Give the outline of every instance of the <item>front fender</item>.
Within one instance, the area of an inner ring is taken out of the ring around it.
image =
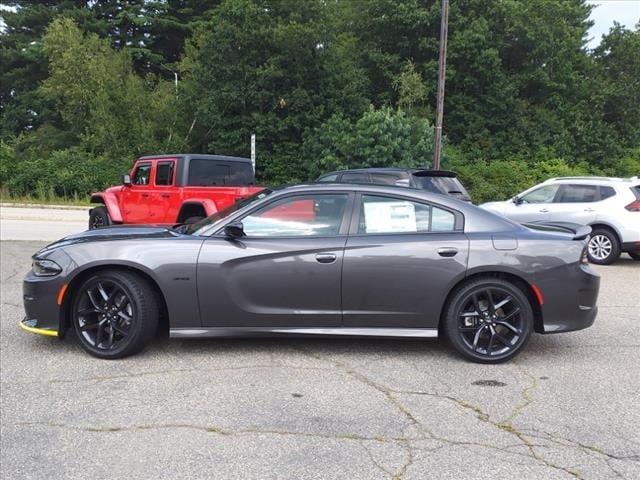
[[[113,193],[107,192],[102,192],[100,193],[95,193],[91,195],[90,203],[99,203],[104,204],[107,209],[110,218],[113,223],[123,223],[122,214],[116,197]]]

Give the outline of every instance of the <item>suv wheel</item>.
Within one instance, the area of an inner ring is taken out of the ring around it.
[[[602,229],[595,229],[592,233],[589,241],[587,250],[589,261],[594,264],[609,265],[618,259],[620,255],[620,246],[616,235],[612,232],[610,230],[601,228]]]
[[[88,226],[90,230],[107,226],[111,225],[111,221],[105,206],[99,206],[91,209],[89,216],[89,224]]]

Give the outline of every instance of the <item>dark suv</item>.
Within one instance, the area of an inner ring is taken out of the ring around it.
[[[457,178],[455,173],[450,171],[413,168],[365,168],[330,172],[322,175],[315,182],[330,183],[346,183],[391,185],[426,190],[430,192],[452,196],[464,201],[471,202],[469,194]]]

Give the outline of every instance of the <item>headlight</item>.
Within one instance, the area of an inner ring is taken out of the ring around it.
[[[43,259],[34,259],[32,265],[32,269],[33,273],[37,276],[54,276],[60,273],[62,269],[58,264],[51,260]]]

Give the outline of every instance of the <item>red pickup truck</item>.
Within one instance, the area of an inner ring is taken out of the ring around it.
[[[249,159],[229,156],[193,154],[142,156],[134,164],[129,174],[123,175],[123,185],[111,187],[102,192],[92,194],[91,203],[100,205],[91,209],[89,215],[89,228],[93,229],[113,224],[164,224],[193,223],[261,190],[261,187],[256,187],[253,167]]]

